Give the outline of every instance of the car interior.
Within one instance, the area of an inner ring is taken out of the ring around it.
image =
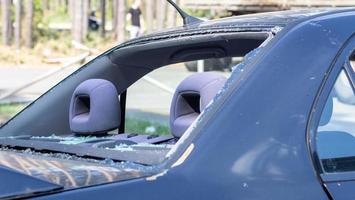
[[[188,77],[181,82],[176,90],[171,104],[170,119],[170,127],[173,137],[154,135],[143,135],[132,133],[122,133],[116,134],[109,138],[116,141],[130,144],[139,143],[158,144],[164,142],[172,142],[178,140],[186,130],[195,120],[207,105],[222,87],[227,79],[223,76],[212,72],[195,73]],[[116,88],[111,82],[101,79],[89,79],[80,84],[75,90],[71,99],[69,115],[70,127],[71,131],[78,135],[106,135],[110,131],[120,128],[121,119],[120,104]]]
[[[322,162],[323,167],[326,172],[347,171],[352,171],[354,168],[354,163],[355,154],[354,147],[355,143],[354,128],[354,123],[350,119],[354,119],[355,104],[354,97],[355,99],[354,90],[344,70],[340,72],[340,73],[335,83],[332,91],[328,98],[328,99],[322,113],[317,133],[317,149],[318,155]]]
[[[130,86],[147,74],[159,68],[172,64],[214,58],[243,57],[249,52],[259,47],[271,34],[263,32],[218,33],[212,37],[207,34],[195,35],[193,41],[190,36],[184,37],[156,39],[150,42],[140,41],[128,45],[124,44],[109,51],[85,65],[39,98],[16,116],[3,125],[0,130],[1,136],[10,136],[11,139],[3,139],[0,145],[21,148],[29,148],[37,150],[47,149],[91,157],[106,158],[117,160],[127,160],[140,163],[151,164],[160,162],[169,149],[166,145],[175,144],[184,133],[199,116],[226,82],[226,78],[218,73],[212,72],[195,73],[182,80],[175,90],[171,103],[169,118],[170,135],[159,135],[129,132],[125,131],[126,103],[126,96]],[[125,152],[125,155],[107,152],[107,148],[113,148],[119,145],[143,144],[157,145],[166,144],[164,148],[160,148],[160,154],[154,147],[151,153],[147,147],[138,146],[137,149],[146,152],[142,154],[135,152]],[[77,145],[64,145],[62,137],[84,137],[93,137]],[[49,137],[55,135],[59,137]]]

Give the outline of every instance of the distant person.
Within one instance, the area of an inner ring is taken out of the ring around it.
[[[141,19],[142,13],[140,8],[141,4],[141,0],[135,0],[130,9],[127,15],[127,19],[131,21],[131,25],[128,29],[130,33],[130,38],[132,39],[137,37],[143,33],[143,31],[141,27]]]
[[[94,10],[92,11],[91,11],[89,16],[88,23],[89,26],[91,30],[96,31],[97,31],[100,25],[98,20],[96,16],[96,11]]]

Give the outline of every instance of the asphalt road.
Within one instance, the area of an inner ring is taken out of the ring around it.
[[[21,86],[30,82],[40,76],[49,72],[61,68],[53,66],[49,68],[39,67],[0,67],[0,96],[5,93],[9,91],[13,90]],[[15,102],[25,102],[32,101],[39,97],[42,94],[76,70],[79,67],[73,66],[62,71],[40,82],[36,83],[14,95],[10,96],[10,97],[0,101],[0,103]]]
[[[149,74],[150,78],[167,88],[171,88],[172,91],[168,92],[167,90],[160,87],[155,83],[142,79],[137,82],[128,90],[127,103],[127,115],[142,118],[158,121],[162,121],[166,122],[169,114],[170,106],[173,95],[173,91],[182,80],[189,75],[193,74],[192,72],[188,72],[184,66],[180,64],[181,65],[173,65],[159,69]],[[16,88],[31,81],[35,78],[58,68],[54,67],[50,68],[36,67],[28,67],[24,68],[18,67],[0,67],[0,95],[5,92]],[[68,68],[44,80],[29,87],[15,95],[6,99],[1,103],[15,101],[32,101],[77,69],[77,65],[76,67]],[[334,101],[334,109],[338,111],[335,122],[334,120],[328,125],[339,128],[339,126],[353,128],[354,106],[348,106],[338,101]],[[219,72],[227,76],[230,74],[226,72]]]
[[[128,91],[127,102],[127,108],[131,110],[140,111],[147,111],[167,115],[169,112],[170,104],[172,99],[173,93],[163,89],[156,84],[143,79],[136,82]],[[0,67],[0,96],[6,92],[14,89],[52,70],[58,69],[60,67],[43,68],[45,67]],[[26,102],[34,100],[77,69],[77,67],[71,67],[73,68],[68,68],[40,82],[36,83],[20,92],[4,100],[0,103],[13,102]],[[167,88],[171,88],[173,92],[178,85],[186,76],[193,74],[193,72],[188,72],[183,64],[176,64],[156,70],[148,75],[150,78]],[[229,73],[223,72],[217,72],[222,73],[228,76]]]

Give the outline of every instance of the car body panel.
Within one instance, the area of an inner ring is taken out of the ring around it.
[[[122,44],[123,45],[134,43],[145,40],[154,38],[158,38],[161,36],[168,37],[171,35],[191,32],[198,31],[200,32],[205,31],[211,31],[222,28],[227,29],[236,28],[241,30],[245,29],[252,30],[269,30],[275,27],[279,27],[292,26],[293,23],[299,21],[304,21],[308,18],[314,17],[318,15],[340,12],[353,9],[354,8],[349,8],[335,9],[337,8],[326,9],[314,9],[294,10],[273,12],[253,14],[230,17],[220,19],[203,21],[199,23],[193,25],[174,28],[165,30],[151,34],[146,35],[129,41]],[[120,47],[121,45],[114,48],[113,49]]]
[[[0,199],[19,198],[51,192],[62,189],[62,185],[53,184],[53,183],[42,180],[20,173],[13,169],[1,166],[0,169],[1,178],[0,187]]]
[[[243,73],[241,81],[227,83],[224,99],[216,102],[212,105],[216,112],[206,112],[198,123],[198,127],[191,132],[192,137],[191,142],[194,147],[181,164],[175,167],[167,166],[166,170],[151,178],[128,181],[69,191],[49,196],[45,196],[38,199],[114,199],[118,198],[133,199],[236,199],[327,199],[328,197],[312,161],[307,142],[307,127],[314,103],[318,96],[320,89],[340,51],[354,32],[355,22],[354,11],[342,12],[336,12],[302,20],[280,33],[256,54],[248,65],[248,70]],[[175,159],[184,154],[183,150],[171,158]],[[185,150],[190,144],[183,144]]]
[[[58,158],[44,158],[40,155],[33,156],[22,153],[0,153],[0,164],[16,169],[25,173],[49,179],[45,174],[57,173],[58,183],[65,185],[67,190],[54,192],[49,195],[38,196],[38,199],[167,199],[325,199],[329,197],[314,165],[307,141],[308,122],[312,114],[312,109],[322,87],[340,51],[354,33],[355,21],[355,13],[352,9],[335,10],[292,11],[239,17],[207,22],[149,35],[127,42],[108,51],[86,66],[109,62],[111,56],[120,48],[156,42],[158,46],[160,40],[191,35],[190,39],[200,35],[212,38],[218,33],[230,33],[247,31],[272,32],[277,33],[273,39],[267,42],[254,53],[250,55],[250,60],[244,63],[246,70],[240,74],[241,79],[236,80],[232,77],[224,87],[221,94],[211,106],[210,110],[203,113],[195,128],[190,130],[189,135],[177,144],[174,152],[152,173],[147,173],[141,170],[132,171],[78,161],[70,161]],[[11,127],[22,120],[26,120],[26,111],[7,124]],[[99,65],[90,69],[91,75],[106,73]],[[70,176],[80,177],[80,183],[70,182]],[[45,97],[36,103],[42,103],[42,109],[46,111]],[[21,165],[18,159],[23,160],[33,171]],[[72,90],[65,87],[68,82],[64,81],[60,85],[63,90]],[[94,184],[85,184],[90,176]],[[42,169],[37,166],[49,166],[49,169]],[[330,192],[335,187],[330,183]],[[78,80],[72,80],[78,83],[84,80]],[[109,173],[108,178],[103,172]],[[34,116],[27,115],[27,119]],[[93,170],[89,174],[86,170]],[[82,188],[75,186],[87,186]]]
[[[43,153],[37,153],[28,149],[23,152],[19,151],[3,150],[0,153],[0,165],[20,172],[33,177],[56,184],[67,189],[90,186],[99,184],[132,179],[139,177],[152,175],[157,172],[151,167],[147,167],[136,165],[132,163],[115,163],[111,160],[99,161],[84,159],[71,155],[67,154]]]
[[[355,173],[352,171],[329,173],[322,169],[322,165],[318,159],[318,155],[316,146],[317,140],[318,119],[319,119],[322,112],[316,112],[314,118],[313,116],[309,124],[310,130],[310,147],[312,156],[314,160],[317,171],[320,173],[320,177],[325,187],[329,192],[330,196],[334,199],[355,199],[355,191],[350,189],[355,179]],[[354,82],[354,72],[351,68],[350,59],[351,55],[355,49],[355,38],[352,34],[344,44],[343,47],[339,53],[337,58],[334,62],[333,66],[329,70],[327,80],[324,84],[319,92],[320,93],[318,102],[316,103],[314,110],[320,110],[324,107],[324,103],[331,93],[334,87],[335,82],[338,78],[340,72],[343,71],[349,75],[348,77],[351,82]],[[320,101],[320,105],[317,104]]]
[[[354,193],[355,181],[348,181],[344,182],[337,182],[327,183],[327,188],[332,195],[333,199],[350,200],[354,199]]]

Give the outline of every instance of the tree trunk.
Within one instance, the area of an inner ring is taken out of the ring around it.
[[[167,25],[170,27],[176,27],[177,23],[176,25],[177,12],[175,8],[171,5],[169,3],[168,7],[167,20]],[[174,1],[177,5],[179,2],[178,0],[173,0],[173,3]]]
[[[74,17],[75,3],[76,0],[69,0],[68,4],[69,2],[68,9],[69,15],[72,22],[74,21]]]
[[[157,0],[156,9],[157,7],[156,11],[157,17],[157,29],[159,30],[163,29],[163,28],[165,24],[166,11],[167,5],[167,1],[165,0]]]
[[[72,16],[72,35],[74,40],[78,42],[82,43],[84,38],[86,38],[88,31],[88,26],[89,6],[89,0],[72,0],[71,4],[72,4],[71,8]]]
[[[2,11],[2,43],[5,45],[10,45],[11,33],[11,12],[10,8],[11,4],[11,0],[3,0],[1,1]]]
[[[144,1],[146,2],[146,16],[145,20],[146,28],[148,33],[152,32],[154,29],[154,1],[152,0],[148,0]]]
[[[27,0],[26,11],[26,21],[27,21],[25,25],[26,27],[26,31],[25,44],[27,48],[32,48],[33,42],[33,8],[34,10],[33,0]]]
[[[61,0],[61,4],[64,8],[65,13],[69,12],[68,11],[68,0]]]
[[[117,31],[116,29],[117,35],[117,40],[120,44],[121,43],[125,40],[125,25],[126,5],[125,0],[118,0],[118,4],[117,21]]]
[[[118,4],[118,0],[112,0],[112,34],[114,39],[117,39],[117,18]]]
[[[49,10],[49,7],[48,0],[42,0],[41,2],[43,12],[44,11]]]
[[[83,30],[82,22],[83,20],[83,0],[72,0],[73,4],[73,12],[72,31],[73,39],[76,41],[81,43],[82,42]]]
[[[82,29],[83,29],[82,33],[83,33],[82,37],[83,39],[87,37],[88,33],[88,26],[89,10],[90,3],[89,1],[91,0],[81,0],[83,1],[82,14]]]
[[[104,39],[105,35],[105,31],[106,19],[106,0],[101,0],[100,3],[101,20],[101,24],[100,33],[101,37],[103,37]]]
[[[15,6],[15,45],[17,49],[19,49],[21,45],[21,24],[22,18],[21,20],[22,8],[22,2],[21,0],[17,0]]]

